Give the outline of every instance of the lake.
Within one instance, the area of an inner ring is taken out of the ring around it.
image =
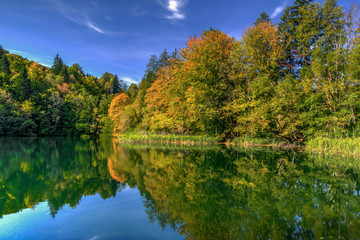
[[[85,239],[90,240],[113,239],[335,239],[360,239],[360,208],[359,183],[360,159],[265,148],[247,148],[219,146],[171,146],[116,143],[109,139],[44,138],[0,138],[0,239]]]

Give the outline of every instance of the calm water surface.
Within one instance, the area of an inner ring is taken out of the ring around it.
[[[106,140],[54,138],[1,138],[0,143],[0,239],[84,239],[88,240],[115,239],[338,239],[360,239],[360,208],[359,185],[360,161],[356,159],[267,149],[237,149],[220,146],[198,148],[192,147],[170,147],[150,145],[122,145]]]

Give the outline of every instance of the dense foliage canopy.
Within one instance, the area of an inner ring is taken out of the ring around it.
[[[271,138],[300,143],[309,138],[320,136],[337,136],[358,135],[360,106],[359,102],[360,90],[359,82],[360,30],[356,7],[352,7],[347,12],[333,0],[327,0],[322,4],[297,0],[293,5],[286,8],[277,24],[273,23],[267,14],[263,12],[252,27],[248,28],[238,41],[217,30],[211,29],[198,36],[189,38],[185,48],[167,57],[163,53],[160,59],[151,58],[145,75],[139,86],[139,94],[131,101],[139,114],[130,114],[133,122],[139,123],[131,128],[149,131],[182,134],[212,135],[220,137],[224,140],[239,137]]]
[[[94,134],[108,133],[112,133],[112,123],[108,115],[108,108],[113,97],[117,94],[126,91],[126,86],[117,76],[110,73],[105,73],[99,78],[89,75],[85,75],[80,64],[74,64],[70,67],[64,64],[64,63],[57,53],[52,67],[48,68],[14,54],[11,54],[0,47],[0,136],[30,136],[37,135],[41,136]]]
[[[129,131],[147,131],[161,133],[211,135],[225,140],[243,137],[276,139],[301,143],[307,139],[319,136],[338,136],[359,135],[360,93],[360,34],[359,19],[355,5],[347,10],[337,4],[337,0],[327,0],[321,4],[308,0],[298,0],[284,10],[279,22],[275,24],[265,12],[245,31],[240,39],[236,40],[222,32],[211,28],[198,36],[190,37],[185,48],[169,53],[165,50],[160,56],[151,56],[142,81],[137,85],[124,86],[115,74],[105,73],[101,78],[85,75],[79,65],[66,66],[58,55],[54,58],[54,66],[50,69],[0,49],[0,135],[56,135],[112,133],[116,135]],[[108,109],[112,99],[111,112],[109,116]]]

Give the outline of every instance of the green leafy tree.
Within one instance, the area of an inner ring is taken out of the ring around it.
[[[26,67],[24,65],[20,73],[16,75],[10,79],[9,91],[15,99],[21,102],[26,100],[30,98],[32,91],[31,81],[29,80]]]
[[[68,71],[69,78],[69,82],[75,83],[84,83],[85,74],[82,67],[77,63],[76,63],[67,69]]]
[[[10,76],[11,72],[10,68],[10,64],[6,55],[7,54],[2,54],[1,58],[0,59],[0,72],[4,73],[8,76]]]
[[[134,100],[138,93],[138,88],[136,84],[135,83],[131,83],[126,92],[129,97],[131,101],[135,101]]]
[[[65,82],[67,82],[68,84],[69,80],[68,67],[64,64],[62,67],[60,72],[59,75],[63,77]]]

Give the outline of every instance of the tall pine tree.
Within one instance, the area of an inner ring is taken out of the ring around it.
[[[284,11],[281,17],[278,26],[282,41],[286,49],[285,53],[286,59],[283,65],[287,73],[292,73],[299,76],[301,68],[305,66],[309,66],[311,63],[311,51],[320,35],[320,15],[319,17],[320,9],[319,4],[312,4],[313,0],[296,0],[293,6],[288,6]]]
[[[254,25],[260,25],[258,24],[266,22],[270,22],[272,21],[269,15],[264,11],[262,12],[261,13],[259,17],[258,17],[254,23]]]
[[[62,59],[60,58],[59,54],[56,54],[55,59],[54,57],[53,65],[51,69],[53,74],[58,75],[63,71],[64,63]]]
[[[116,75],[112,78],[111,83],[112,93],[115,94],[122,92],[121,89],[121,87],[118,76]]]
[[[0,72],[2,72],[6,74],[6,75],[10,75],[11,74],[10,65],[9,61],[6,55],[7,54],[3,54],[0,60]]]

